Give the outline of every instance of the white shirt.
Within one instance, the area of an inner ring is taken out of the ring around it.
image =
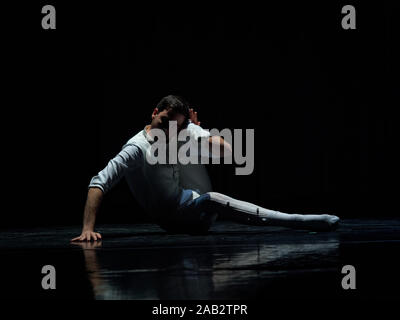
[[[161,209],[176,208],[179,202],[181,194],[183,189],[194,189],[193,198],[203,193],[212,191],[210,180],[204,165],[198,164],[191,164],[185,165],[179,164],[161,164],[151,165],[146,160],[146,151],[154,141],[146,132],[145,129],[138,133],[127,142],[116,156],[108,162],[107,166],[91,179],[89,187],[99,187],[105,194],[123,177],[125,177],[131,191],[134,196],[141,206],[149,212],[155,212]],[[209,137],[209,132],[190,122],[187,129],[191,137],[196,141],[200,138]]]

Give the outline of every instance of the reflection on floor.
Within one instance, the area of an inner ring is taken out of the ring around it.
[[[97,227],[104,237],[102,242],[71,244],[68,240],[80,233],[79,227],[70,227],[3,231],[0,236],[0,257],[2,262],[3,292],[6,297],[17,298],[153,299],[202,299],[323,298],[351,299],[366,298],[399,298],[400,277],[397,273],[400,266],[397,257],[400,247],[400,220],[344,220],[336,232],[319,233],[275,227],[254,227],[218,221],[208,235],[199,236],[179,235],[169,235],[155,225],[110,225]],[[41,285],[41,267],[48,264],[56,267],[57,290],[42,290]],[[340,286],[343,275],[340,271],[344,265],[353,265],[356,269],[357,290],[345,290]]]

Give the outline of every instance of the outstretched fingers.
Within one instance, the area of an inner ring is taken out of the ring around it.
[[[101,240],[102,238],[101,234],[97,232],[84,232],[79,236],[72,239],[71,238],[71,242],[80,241],[88,241],[88,242],[92,240],[97,241],[97,240]]]

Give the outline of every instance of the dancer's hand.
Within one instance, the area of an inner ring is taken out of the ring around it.
[[[88,241],[95,240],[93,241],[101,240],[102,238],[101,234],[97,232],[91,231],[82,231],[81,235],[70,240],[73,242],[74,241]]]
[[[193,108],[190,108],[189,110],[189,114],[191,122],[197,125],[200,125],[200,121],[198,121],[197,111],[196,113]]]

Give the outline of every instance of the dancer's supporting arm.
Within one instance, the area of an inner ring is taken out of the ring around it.
[[[84,211],[83,224],[81,235],[77,237],[72,239],[71,241],[80,241],[101,240],[101,234],[97,232],[94,232],[95,220],[101,204],[103,197],[103,192],[100,188],[96,187],[90,187],[88,193]]]
[[[104,194],[108,192],[111,188],[119,182],[128,168],[132,169],[142,163],[141,159],[142,155],[140,148],[132,144],[130,144],[125,146],[117,156],[108,162],[107,166],[95,176],[92,179],[89,185],[89,189],[84,211],[83,224],[81,235],[72,239],[71,241],[81,241],[100,240],[101,236],[98,232],[94,232],[95,220],[101,204]]]

